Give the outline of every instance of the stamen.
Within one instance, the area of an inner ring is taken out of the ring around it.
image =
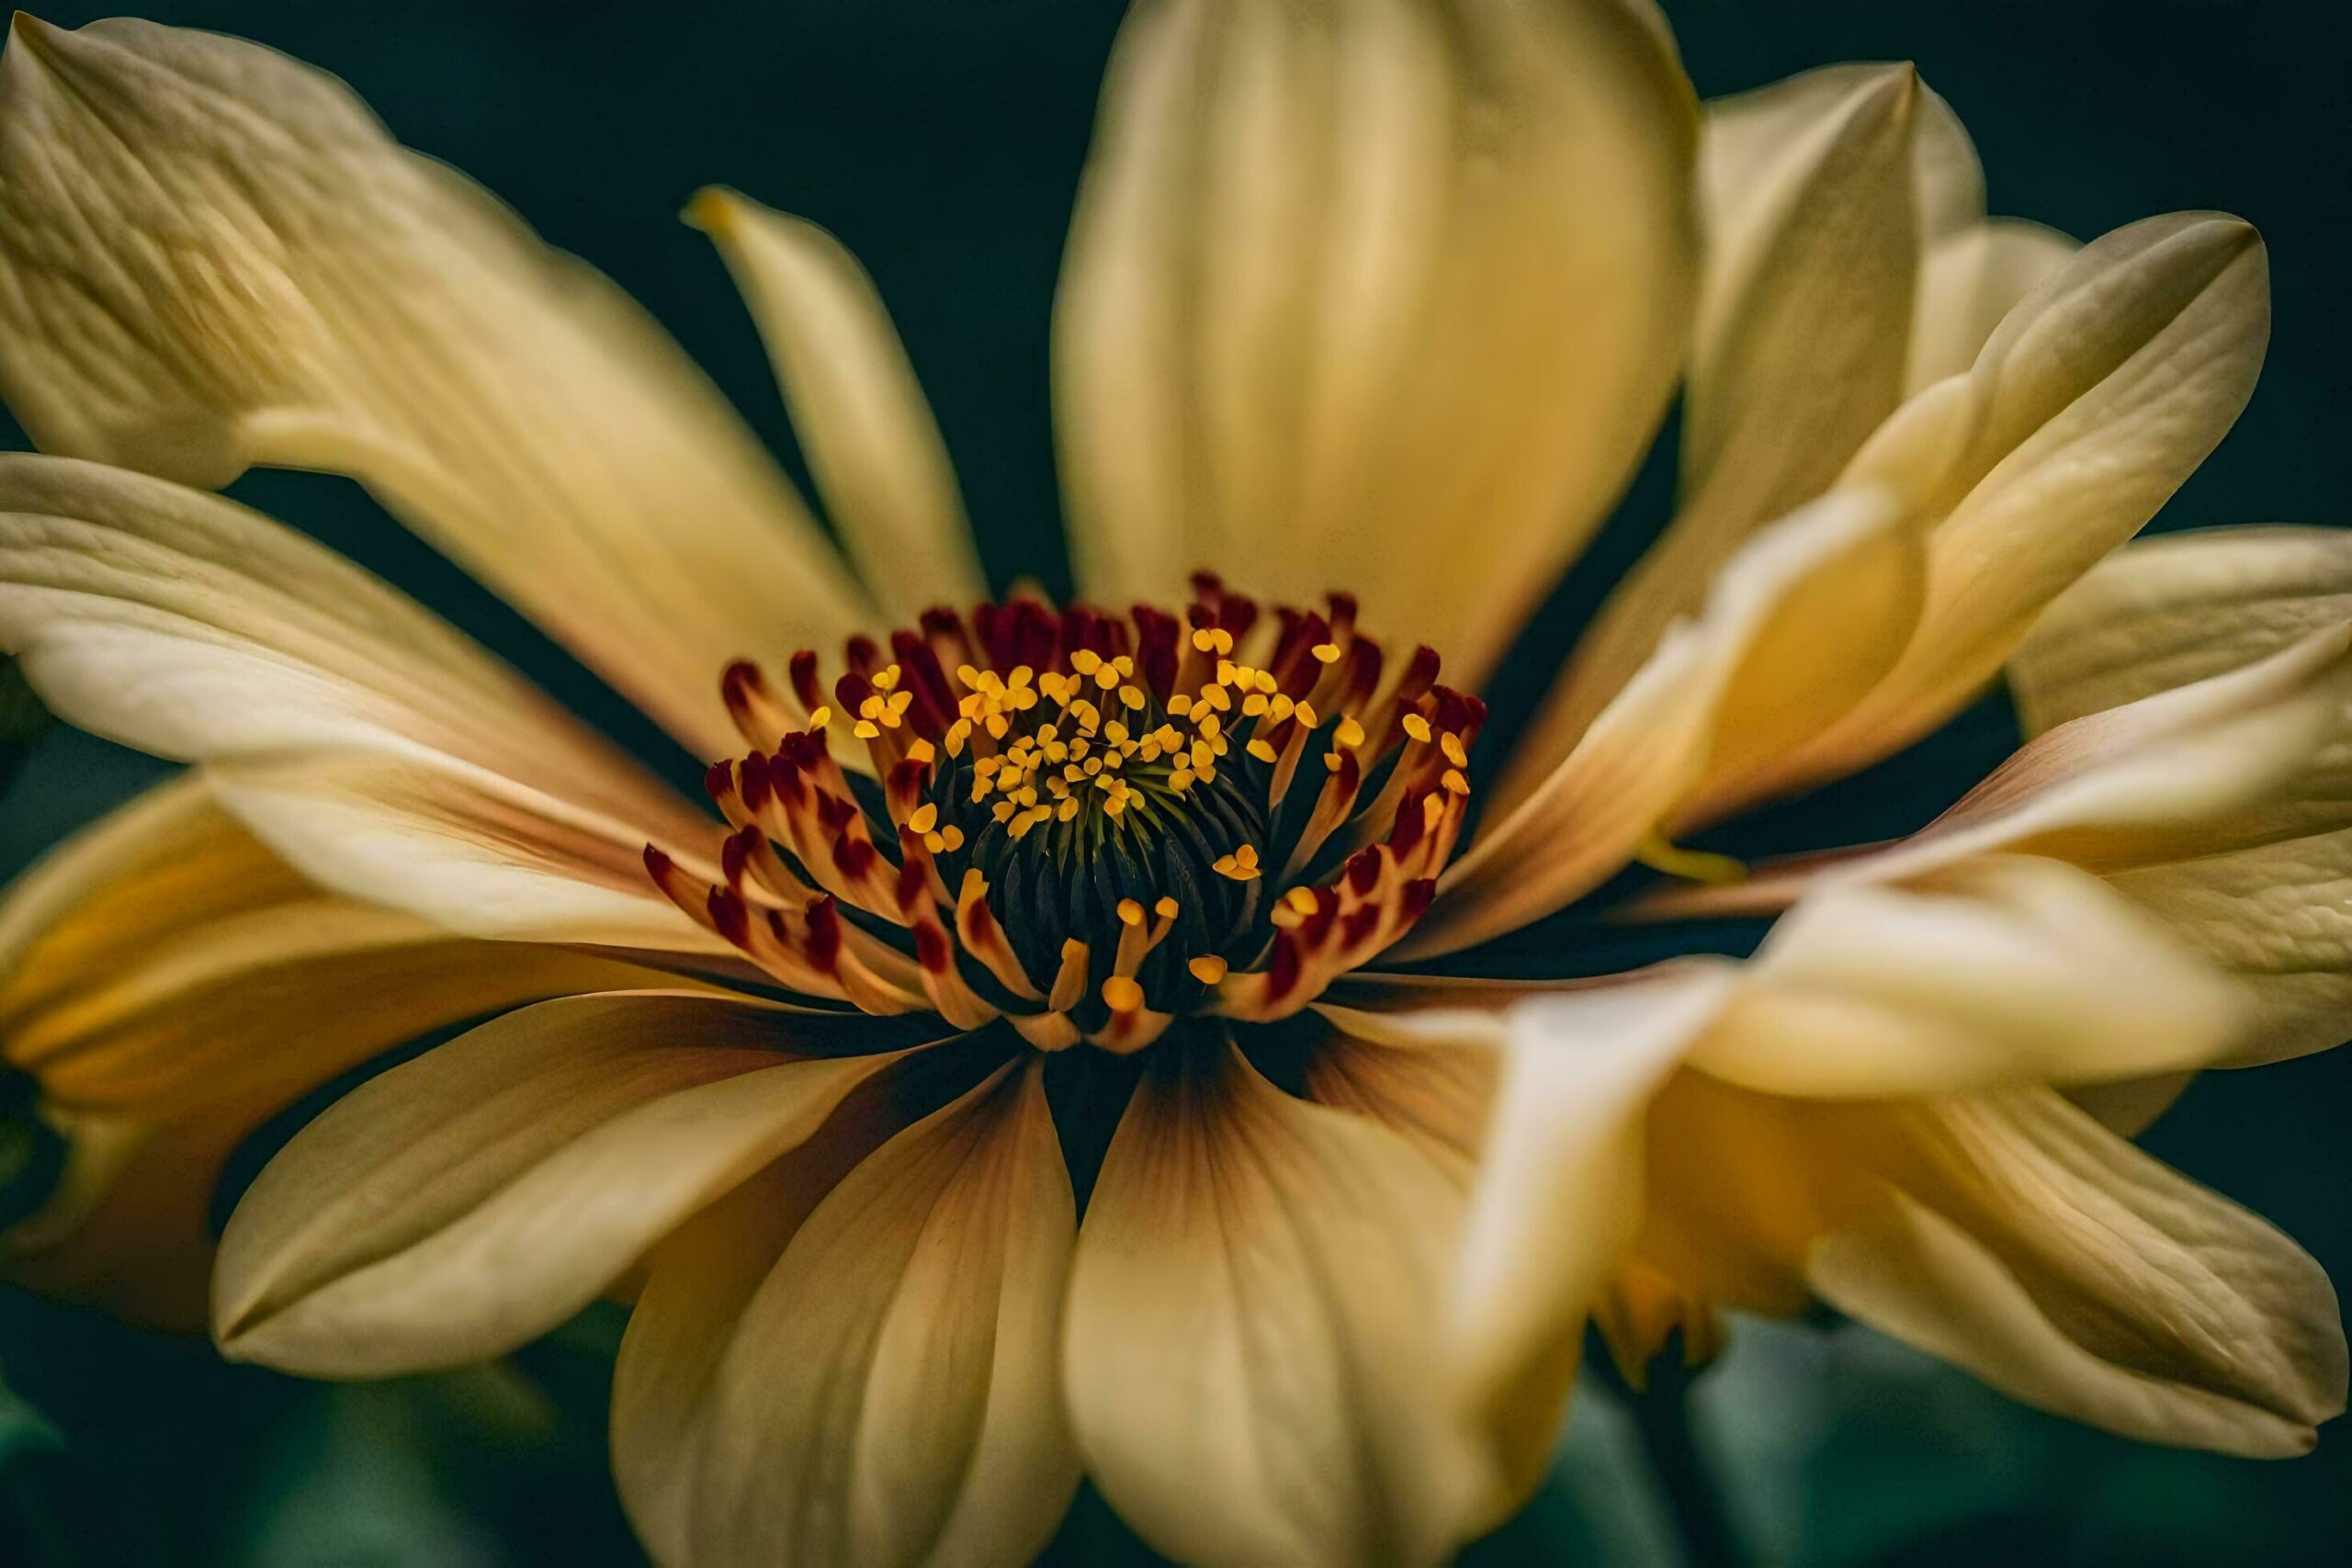
[[[1038,1048],[1143,1049],[1182,1012],[1276,1019],[1398,938],[1418,917],[1466,820],[1471,749],[1484,707],[1438,683],[1437,654],[1420,647],[1389,682],[1381,646],[1359,631],[1356,601],[1335,593],[1324,609],[1260,604],[1204,573],[1182,615],[1144,604],[1121,616],[1025,595],[962,614],[942,605],[885,639],[852,638],[833,671],[811,649],[790,660],[787,700],[748,661],[722,672],[722,694],[751,750],[710,767],[705,786],[730,828],[714,881],[649,848],[647,874],[669,898],[788,988],[883,1013],[928,1008],[961,1030],[1003,1016]],[[865,749],[871,771],[853,779],[829,749],[833,734]]]

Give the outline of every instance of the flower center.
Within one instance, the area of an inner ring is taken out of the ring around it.
[[[1282,1017],[1403,934],[1426,907],[1467,808],[1467,750],[1484,706],[1437,683],[1438,656],[1423,647],[1392,672],[1379,645],[1356,629],[1354,601],[1334,594],[1325,611],[1260,607],[1205,575],[1182,618],[1147,605],[1117,617],[1078,604],[1056,613],[1034,600],[930,612],[889,645],[852,638],[828,697],[813,651],[793,657],[788,698],[747,662],[729,667],[723,691],[752,750],[709,770],[708,791],[734,827],[714,880],[649,846],[648,869],[668,895],[787,987],[881,1013],[933,1009],[965,1029],[1004,1015],[1035,1045],[1140,1049],[1179,1014]],[[842,767],[831,744],[846,729],[871,773]]]

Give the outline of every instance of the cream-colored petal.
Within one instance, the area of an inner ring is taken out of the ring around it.
[[[1758,526],[1822,493],[1902,398],[1916,281],[1928,229],[1982,215],[1982,183],[1972,149],[1948,109],[1906,66],[1838,65],[1707,104],[1699,186],[1709,240],[1685,404],[1681,507],[1671,525],[1610,597],[1497,782],[1493,807],[1507,811],[1532,791],[1656,648],[1671,622],[1698,610],[1718,569]]]
[[[1905,404],[1857,458],[1848,481],[1871,475],[1921,498],[1939,521],[1930,540],[1927,609],[1900,661],[1851,712],[1719,807],[1720,810],[1853,770],[1907,744],[1957,711],[1996,671],[2052,600],[2146,521],[2229,429],[2249,395],[2268,336],[2266,250],[2249,225],[2221,214],[2177,214],[2133,224],[2087,245],[2009,312],[1966,377],[1937,383]]]
[[[1430,1027],[1428,1021],[1320,1004],[1316,1010],[1335,1031],[1317,1045],[1306,1067],[1308,1099],[1372,1118],[1415,1145],[1431,1161],[1467,1179],[1482,1145],[1500,1063],[1492,1030],[1482,1021],[1467,1025],[1459,1034]],[[1423,1006],[1442,1007],[1448,998],[1435,995],[1423,1000]]]
[[[730,1331],[706,1403],[689,1416],[685,1449],[643,1461],[667,1472],[684,1515],[672,1520],[666,1561],[698,1563],[1023,1563],[1045,1545],[1076,1489],[1080,1470],[1058,1385],[1063,1298],[1075,1232],[1075,1204],[1035,1061],[1012,1066],[892,1139],[854,1167],[800,1224]]]
[[[1962,863],[1903,884],[1834,881],[1804,898],[1779,922],[1744,974],[1738,994],[1688,1053],[1691,1067],[1749,1089],[1820,1098],[1883,1098],[2018,1082],[2092,1082],[2211,1064],[2237,1043],[2236,1001],[2225,978],[2157,922],[2090,876],[2052,861],[2002,855]]]
[[[794,1060],[777,1014],[741,999],[644,991],[560,998],[509,1014],[367,1082],[304,1129],[264,1170],[240,1203],[222,1237],[213,1298],[214,1333],[227,1355],[310,1375],[389,1376],[505,1353],[582,1308],[678,1223],[814,1133],[846,1095],[896,1058],[892,1055]]]
[[[2086,660],[2060,690],[2093,710],[2041,733],[1936,822],[1914,836],[1875,852],[1769,869],[1747,883],[1649,899],[1649,914],[1748,913],[1782,907],[1809,886],[1883,882],[1996,852],[2023,852],[2086,865],[2239,982],[2240,1027],[2228,1064],[2261,1062],[2332,1047],[2352,1033],[2352,930],[2343,900],[2352,868],[2352,622],[2317,629],[2256,662],[2110,707],[2097,706],[2104,694],[2195,671],[2215,660],[2192,632],[2180,632],[2177,656],[2152,638],[2145,669],[2122,651],[2109,676]],[[2238,658],[2315,618],[2299,600],[2278,612],[2257,604],[2246,625],[2215,615],[2213,643]]]
[[[1451,1321],[1449,1359],[1477,1431],[1506,1451],[1556,1431],[1561,1393],[1579,1359],[1586,1321],[1598,1294],[1636,1237],[1644,1205],[1645,1110],[1681,1056],[1731,994],[1736,972],[1725,964],[1690,963],[1647,972],[1622,983],[1520,1004],[1491,1022],[1507,1055],[1460,1255]]]
[[[112,739],[215,769],[220,800],[322,886],[449,920],[463,931],[685,949],[708,945],[629,863],[650,839],[689,855],[712,854],[718,828],[437,618],[334,554],[236,504],[163,480],[73,459],[0,456],[0,646],[17,654],[28,679],[59,715]],[[514,917],[512,889],[477,906],[466,882],[482,862],[518,860],[548,907],[529,919]],[[301,827],[266,804],[291,793],[334,799],[334,819]],[[390,838],[399,853],[370,858]]]
[[[2252,1066],[2334,1048],[2352,1037],[2352,829],[2338,829],[2116,873],[2109,879],[2117,891],[2136,901],[2240,982],[2243,1014],[2239,1044],[2225,1066]]]
[[[708,383],[637,307],[598,274],[543,243],[510,212],[448,168],[400,147],[341,83],[266,49],[216,35],[111,19],[70,33],[19,17],[0,73],[0,314],[12,348],[0,366],[0,392],[42,447],[218,487],[254,464],[323,469],[355,476],[396,513],[535,617],[692,746],[715,756],[734,745],[717,682],[727,661],[838,638],[865,604],[787,484]]]
[[[946,448],[904,349],[872,281],[842,243],[814,224],[774,211],[730,191],[712,187],[696,196],[688,216],[716,242],[758,322],[821,497],[851,558],[882,609],[910,625],[926,607],[967,604],[986,597],[986,587]]]
[[[2029,735],[2260,660],[2323,628],[2352,622],[2352,532],[2317,527],[2247,526],[2165,536],[2133,542],[2096,566],[2047,609],[2008,664],[2021,722]]]
[[[1336,586],[1360,592],[1367,621],[1429,642],[1474,682],[1616,497],[1660,414],[1681,352],[1696,265],[1690,186],[1696,105],[1649,0],[1566,0],[1455,7],[1418,0],[1276,7],[1216,0],[1155,0],[1130,17],[1114,53],[1057,306],[1056,408],[1082,587],[1111,603],[1181,592],[1185,571],[1212,567],[1250,592],[1313,603]]]
[[[656,889],[643,867],[647,830],[487,773],[350,752],[215,766],[215,794],[257,836],[321,886],[414,913],[450,931],[496,940],[573,942],[651,952],[728,957],[733,948],[689,919]],[[718,834],[696,820],[684,834],[654,833],[663,847],[712,849]],[[716,881],[714,853],[702,874]]]
[[[1456,1184],[1408,1140],[1363,1116],[1288,1097],[1232,1050],[1216,1059],[1155,1062],[1121,1122],[1090,1201],[1070,1285],[1067,1372],[1074,1426],[1091,1473],[1120,1515],[1161,1552],[1204,1564],[1432,1562],[1485,1517],[1488,1486],[1454,1442],[1433,1366],[1440,1301],[1460,1209]]]
[[[1908,393],[1969,370],[1999,322],[2024,298],[2080,250],[2079,243],[2045,226],[2017,219],[1992,219],[1956,231],[1932,242],[1924,254],[1912,319],[1905,391]]]
[[[1699,617],[1679,625],[1537,791],[1515,810],[1487,827],[1442,880],[1436,902],[1399,951],[1408,957],[1452,952],[1560,908],[1623,868],[1646,839],[1743,784],[1838,718],[1896,660],[1916,621],[1923,579],[1922,538],[1894,492],[1877,486],[1835,491],[1758,534],[1723,571]]]
[[[2318,1265],[2273,1227],[2158,1164],[2046,1090],[1941,1102],[1903,1112],[1903,1147],[1889,1158],[1890,1206],[1816,1242],[1805,1272],[1824,1298],[1860,1319],[1956,1363],[2015,1397],[2131,1438],[2261,1458],[2302,1454],[2316,1441],[2313,1427],[2346,1407],[2346,1348],[2335,1293]]]
[[[718,1371],[748,1304],[808,1214],[855,1165],[905,1123],[887,1099],[887,1080],[875,1080],[850,1100],[808,1140],[678,1227],[646,1257],[644,1285],[632,1309],[615,1367],[611,1433],[614,1472],[632,1524],[651,1557],[662,1563],[690,1562],[696,1500]]]
[[[448,1023],[549,995],[660,983],[653,972],[565,951],[455,940],[412,917],[326,896],[300,877],[213,805],[198,776],[165,785],[79,835],[17,883],[0,908],[0,1053],[40,1080],[45,1115],[66,1136],[69,1154],[58,1192],[6,1236],[8,1275],[26,1283],[176,1328],[199,1328],[214,1247],[209,1213],[215,1181],[231,1151],[263,1121],[316,1085],[390,1047]]]

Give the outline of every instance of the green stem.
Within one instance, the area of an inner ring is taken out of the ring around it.
[[[1721,1497],[1694,1443],[1690,1417],[1690,1395],[1697,1377],[1683,1365],[1679,1344],[1669,1343],[1652,1363],[1650,1387],[1632,1396],[1630,1403],[1647,1456],[1673,1510],[1692,1568],[1738,1568],[1743,1558]]]

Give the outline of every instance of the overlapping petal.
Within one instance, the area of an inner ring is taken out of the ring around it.
[[[509,1014],[367,1082],[306,1127],[260,1174],[223,1234],[213,1296],[213,1330],[226,1354],[310,1375],[354,1377],[418,1371],[501,1354],[550,1328],[592,1301],[679,1223],[815,1133],[849,1093],[897,1059],[893,1055],[795,1059],[778,1014],[746,999],[659,991],[563,998]]]
[[[1892,489],[1865,485],[1835,491],[1758,535],[1717,579],[1702,614],[1671,630],[1654,656],[1532,795],[1481,833],[1442,880],[1436,903],[1399,952],[1412,958],[1454,951],[1563,908],[1623,868],[1643,846],[1702,801],[1738,785],[1836,720],[1893,665],[1917,621],[1926,562],[1917,517]]]
[[[334,554],[236,504],[160,479],[72,459],[0,456],[0,645],[17,654],[32,685],[60,715],[99,734],[170,758],[210,764],[219,797],[275,849],[334,890],[420,911],[469,933],[684,950],[711,946],[631,865],[648,840],[714,853],[717,827],[444,623]]]
[[[2302,1454],[2317,1440],[2313,1427],[2346,1407],[2346,1346],[2335,1292],[2318,1265],[2278,1231],[2153,1160],[2047,1090],[2025,1089],[1886,1112],[1887,1126],[1853,1134],[1856,1144],[1887,1136],[1880,1206],[1814,1242],[1805,1276],[1830,1303],[1959,1365],[2015,1397],[2137,1439],[2263,1458]]]
[[[632,1329],[615,1424],[625,1493],[662,1560],[699,1564],[1000,1562],[1027,1561],[1049,1538],[1080,1479],[1059,1388],[1060,1328],[1076,1212],[1036,1063],[1009,1066],[865,1156],[810,1211],[775,1184],[752,1189],[754,1203],[712,1218],[734,1257],[701,1246],[698,1263],[670,1248],[657,1258],[646,1302],[662,1316]],[[718,1285],[716,1301],[687,1297]]]
[[[1442,1387],[1429,1353],[1459,1211],[1459,1190],[1444,1165],[1375,1119],[1288,1096],[1231,1051],[1218,1060],[1155,1062],[1121,1122],[1090,1202],[1070,1283],[1067,1381],[1079,1442],[1092,1476],[1125,1518],[1159,1551],[1199,1563],[1424,1562],[1446,1551],[1489,1506],[1493,1483],[1449,1441]]]
[[[836,639],[864,616],[865,601],[770,460],[706,380],[631,302],[592,269],[546,246],[509,211],[447,168],[400,147],[342,84],[268,50],[213,34],[114,19],[69,33],[19,17],[0,78],[0,315],[10,341],[0,391],[42,447],[217,487],[254,463],[325,469],[358,478],[390,508],[547,626],[692,746],[716,755],[732,735],[713,682],[727,660]]]
[[[1930,538],[1928,598],[1920,623],[1897,665],[1842,719],[1736,793],[1709,805],[1716,812],[1853,770],[1911,742],[1951,716],[1998,671],[2046,605],[2149,518],[2229,429],[2249,396],[2268,337],[2266,252],[2252,227],[2226,215],[2186,213],[2147,220],[2103,236],[2073,256],[2009,311],[1964,378],[1938,383],[1911,400],[1856,459],[1855,470],[1905,489],[1940,519]]]
[[[1682,349],[1697,257],[1689,191],[1696,109],[1663,26],[1647,0],[1543,0],[1461,7],[1408,0],[1278,7],[1211,0],[1154,0],[1130,20],[1116,50],[1069,249],[1056,319],[1057,410],[1082,588],[1112,603],[1167,594],[1204,566],[1272,598],[1310,604],[1333,587],[1336,563],[1371,616],[1414,626],[1471,680],[1492,664],[1524,613],[1614,500],[1661,413]]]
[[[1756,528],[1821,494],[1903,397],[1915,297],[1930,221],[1940,230],[1983,211],[1973,153],[1949,111],[1907,66],[1834,66],[1707,105],[1698,186],[1709,234],[1684,408],[1680,512],[1580,638],[1577,652],[1497,784],[1494,805],[1506,811],[1531,792],[1649,656],[1670,622],[1698,610],[1717,570]]]
[[[11,1276],[149,1321],[199,1326],[214,1243],[209,1217],[215,1180],[231,1151],[261,1122],[318,1083],[431,1029],[547,995],[656,983],[655,972],[570,952],[458,940],[410,916],[332,897],[309,885],[212,803],[199,777],[167,784],[83,833],[18,882],[0,907],[0,1053],[40,1082],[44,1113],[68,1140],[60,1190],[6,1238]]]

